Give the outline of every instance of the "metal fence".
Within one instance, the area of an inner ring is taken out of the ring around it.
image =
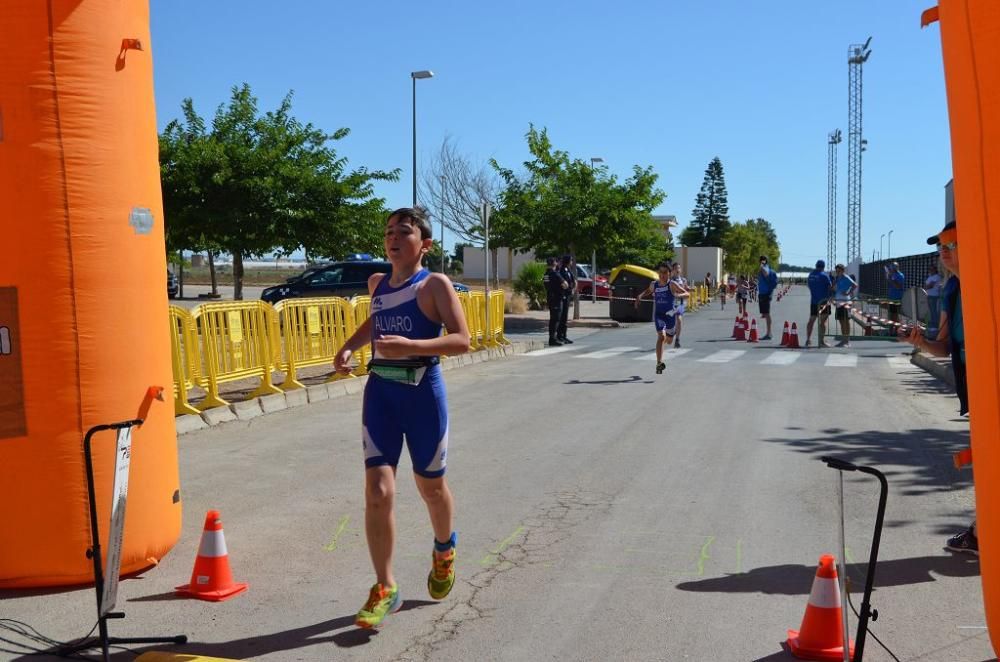
[[[927,253],[882,260],[860,265],[860,287],[861,293],[870,297],[883,298],[888,296],[887,280],[884,268],[893,262],[899,263],[899,269],[905,277],[906,288],[923,286],[930,272],[930,267],[938,265],[938,252]]]

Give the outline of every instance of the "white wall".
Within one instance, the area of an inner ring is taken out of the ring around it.
[[[496,262],[490,265],[490,278],[499,278],[505,280],[510,280],[516,277],[522,265],[535,260],[534,251],[523,253],[514,251],[512,255],[510,249],[499,247],[496,251]],[[485,279],[484,249],[465,246],[463,250],[463,277],[470,279]]]
[[[703,283],[706,273],[711,273],[714,284],[718,283],[720,276],[724,278],[725,274],[723,267],[723,252],[721,248],[713,247],[681,247],[676,250],[674,261],[680,263],[684,276],[691,282]]]

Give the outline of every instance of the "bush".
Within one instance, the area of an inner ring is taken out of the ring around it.
[[[522,295],[526,298],[531,309],[538,310],[542,308],[542,303],[545,299],[546,294],[543,282],[543,277],[547,267],[543,262],[530,262],[523,265],[514,281],[513,286],[515,293]]]

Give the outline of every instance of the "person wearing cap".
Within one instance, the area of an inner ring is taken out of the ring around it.
[[[888,284],[887,291],[888,297],[890,301],[888,305],[888,314],[891,321],[898,322],[902,300],[906,287],[905,275],[899,269],[899,263],[893,262],[884,268]]]
[[[945,284],[941,296],[941,308],[936,339],[927,338],[919,328],[913,328],[903,337],[904,341],[934,356],[945,357],[950,355],[955,379],[955,386],[960,406],[960,416],[969,412],[966,373],[965,341],[959,273],[958,239],[956,222],[949,222],[941,232],[927,239],[927,243],[937,246],[941,262],[952,274]],[[967,530],[947,540],[946,548],[953,551],[970,553],[978,555],[978,544],[975,522]]]
[[[569,285],[562,277],[557,267],[557,261],[553,256],[546,259],[547,269],[543,276],[543,282],[546,292],[547,306],[549,310],[549,346],[560,346],[564,344],[558,340],[558,328],[563,314],[565,297],[564,292],[568,289]]]
[[[563,305],[557,331],[557,337],[558,341],[564,344],[573,344],[572,340],[567,338],[569,310],[577,287],[577,280],[575,274],[575,264],[571,255],[563,255],[558,273],[567,284],[567,288],[563,289]]]
[[[825,271],[825,264],[824,260],[818,260],[813,271],[807,276],[807,283],[810,293],[810,314],[807,326],[805,347],[810,347],[812,331],[817,318],[819,319],[818,340],[818,347],[829,347],[825,340],[827,319],[829,315],[829,307],[828,303],[833,285],[829,275]]]

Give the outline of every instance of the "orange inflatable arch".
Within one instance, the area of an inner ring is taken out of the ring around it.
[[[938,7],[924,12],[924,25],[940,19],[940,24],[951,131],[956,216],[959,238],[958,254],[961,280],[967,283],[992,282],[1000,264],[1000,3],[995,0],[941,0]],[[1000,352],[1000,306],[994,296],[969,296],[977,288],[967,287],[962,301],[965,329],[974,330],[966,335],[971,432],[981,570],[987,621],[994,651],[1000,650]]]
[[[93,569],[85,554],[91,543],[82,441],[89,427],[138,417],[149,386],[169,387],[172,381],[165,281],[165,255],[147,2],[139,0],[4,0],[0,18],[0,200],[2,211],[4,260],[0,260],[0,541],[0,588],[92,583]],[[135,430],[122,559],[122,572],[135,572],[156,563],[175,544],[180,532],[181,510],[173,408],[169,402],[152,404],[145,425]],[[99,522],[106,542],[113,477],[114,433],[104,432],[95,437],[94,449]]]

